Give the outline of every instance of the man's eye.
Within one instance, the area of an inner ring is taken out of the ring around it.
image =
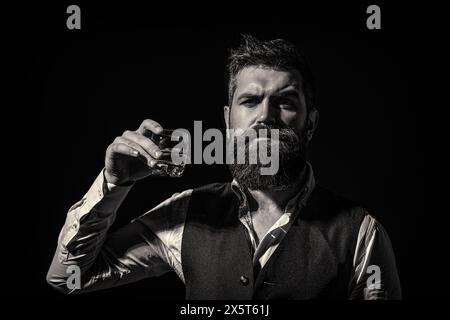
[[[257,99],[247,99],[245,100],[244,100],[241,104],[245,106],[252,107],[250,106],[254,106],[258,103]]]
[[[293,101],[285,99],[281,100],[280,100],[278,104],[279,104],[280,108],[287,109],[295,109],[296,107],[295,103]]]

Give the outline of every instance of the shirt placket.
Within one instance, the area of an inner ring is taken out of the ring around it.
[[[244,203],[240,208],[239,219],[244,226],[247,230],[247,232],[252,250],[252,257],[255,252],[259,244],[257,239],[255,230],[254,229],[250,211],[249,210],[246,201],[244,201]]]

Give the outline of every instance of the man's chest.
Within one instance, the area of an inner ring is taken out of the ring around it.
[[[250,212],[250,217],[253,230],[258,240],[258,242],[262,241],[267,232],[272,229],[279,220],[283,215],[284,213],[280,210],[276,208],[260,210]]]

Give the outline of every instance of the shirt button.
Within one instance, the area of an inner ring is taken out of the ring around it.
[[[249,284],[249,280],[247,276],[243,275],[240,277],[240,281],[242,285],[247,286]]]

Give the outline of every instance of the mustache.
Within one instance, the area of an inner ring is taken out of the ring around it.
[[[244,134],[251,130],[256,131],[256,137],[258,138],[262,135],[270,139],[272,136],[272,130],[278,130],[278,140],[283,141],[300,142],[300,138],[295,130],[283,123],[276,123],[272,124],[258,124],[249,128],[244,131]],[[265,130],[265,134],[262,134],[261,130]]]

